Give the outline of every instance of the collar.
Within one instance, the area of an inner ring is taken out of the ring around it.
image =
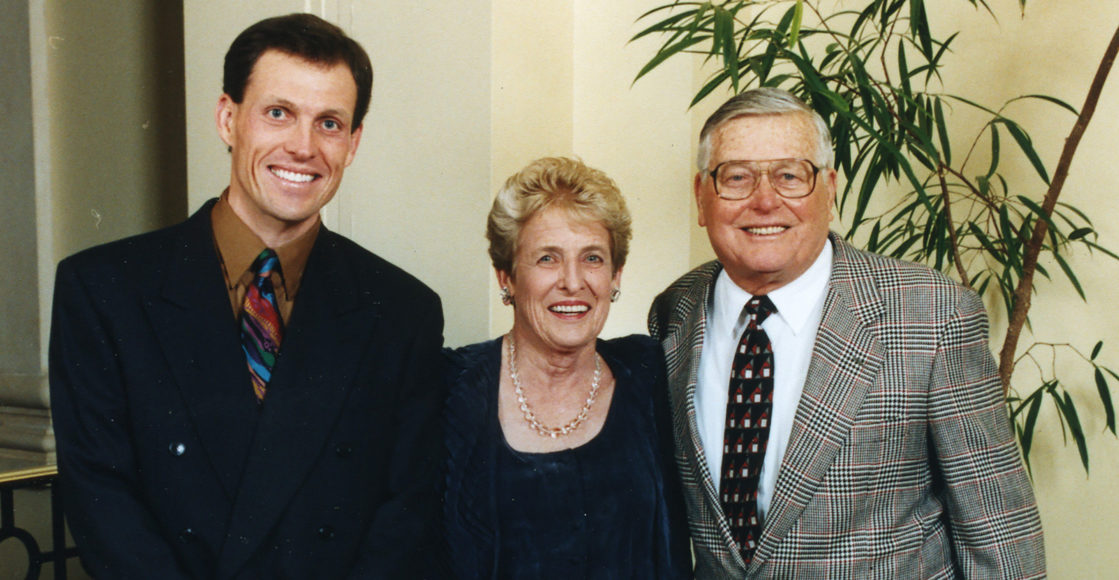
[[[789,327],[795,336],[804,331],[817,301],[826,292],[830,276],[834,251],[832,243],[829,239],[811,266],[795,280],[769,293],[769,297],[777,309],[777,314]],[[733,313],[736,320],[746,303],[753,296],[732,282],[725,268],[721,268],[715,283],[713,299],[720,312]]]
[[[266,247],[263,241],[236,215],[228,201],[228,189],[226,189],[213,207],[211,215],[214,236],[226,273],[227,282],[230,289],[236,287],[255,259]],[[286,296],[290,298],[295,296],[299,288],[305,267],[322,223],[318,222],[316,226],[301,236],[273,249],[277,253],[280,263],[281,280]]]

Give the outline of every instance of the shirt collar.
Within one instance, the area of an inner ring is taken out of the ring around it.
[[[833,250],[832,243],[829,238],[810,268],[791,282],[769,293],[769,297],[777,309],[777,316],[784,320],[795,335],[799,335],[805,329],[815,304],[826,292],[831,271]],[[724,268],[720,272],[716,281],[714,292],[714,300],[720,311],[739,316],[743,308],[752,295],[738,286],[732,281]],[[734,325],[733,318],[729,324]]]
[[[211,217],[215,239],[226,273],[231,288],[237,285],[244,273],[248,271],[255,259],[266,247],[263,241],[236,215],[228,201],[228,188],[222,195],[212,209]],[[321,225],[321,220],[306,233],[278,247],[272,248],[277,254],[280,263],[281,279],[286,296],[290,298],[295,296],[299,288],[304,270]]]

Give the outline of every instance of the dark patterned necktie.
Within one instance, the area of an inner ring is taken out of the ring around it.
[[[241,340],[251,378],[254,393],[258,401],[262,402],[281,343],[283,334],[283,325],[272,283],[271,274],[280,270],[278,257],[273,249],[265,249],[258,256],[251,266],[254,278],[248,287],[243,300],[241,322]]]
[[[720,497],[733,535],[747,564],[751,561],[761,535],[761,525],[757,507],[757,496],[760,472],[765,455],[772,409],[774,358],[771,342],[760,324],[777,309],[767,296],[755,296],[748,301],[744,308],[748,322],[736,348],[732,365],[724,435],[723,461],[720,482]]]

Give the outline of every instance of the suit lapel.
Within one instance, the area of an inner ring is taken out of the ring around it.
[[[877,338],[873,326],[883,313],[883,308],[871,275],[854,250],[832,235],[835,253],[829,287],[808,373],[796,414],[790,440],[782,461],[761,542],[751,567],[751,571],[768,559],[784,537],[792,528],[813,496],[848,436],[855,417],[885,360],[885,348]]]
[[[671,394],[677,445],[683,452],[687,467],[683,472],[686,493],[693,494],[690,504],[697,506],[710,506],[709,516],[701,518],[701,524],[707,528],[705,532],[711,535],[725,547],[724,555],[729,557],[740,570],[746,567],[741,555],[734,546],[733,537],[718,494],[718,483],[710,472],[699,432],[695,403],[699,364],[706,330],[706,321],[712,293],[721,267],[717,262],[712,262],[700,272],[696,282],[688,287],[688,293],[681,301],[692,308],[684,315],[679,331],[668,333],[665,348],[669,384],[672,388]],[[690,481],[693,473],[698,476],[695,481]]]
[[[210,224],[210,202],[183,224],[183,233],[176,241],[160,295],[145,305],[156,337],[195,426],[203,447],[230,499],[235,495],[252,435],[256,414],[244,357],[241,353],[237,329],[214,244]]]
[[[316,462],[343,408],[368,342],[374,333],[379,312],[378,303],[359,296],[355,278],[339,255],[337,236],[323,228],[308,261],[303,281],[260,414],[259,422],[235,505],[228,537],[219,565],[219,577],[232,576],[242,567],[280,518],[284,509]]]

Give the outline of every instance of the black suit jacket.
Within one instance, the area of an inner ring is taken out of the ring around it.
[[[63,261],[58,267],[50,350],[51,394],[63,496],[71,529],[86,568],[97,578],[268,578],[417,577],[422,541],[438,511],[436,476],[440,445],[437,427],[442,316],[438,297],[422,283],[350,241],[322,228],[310,256],[264,403],[256,404],[212,235],[209,203],[183,224],[84,251]]]

